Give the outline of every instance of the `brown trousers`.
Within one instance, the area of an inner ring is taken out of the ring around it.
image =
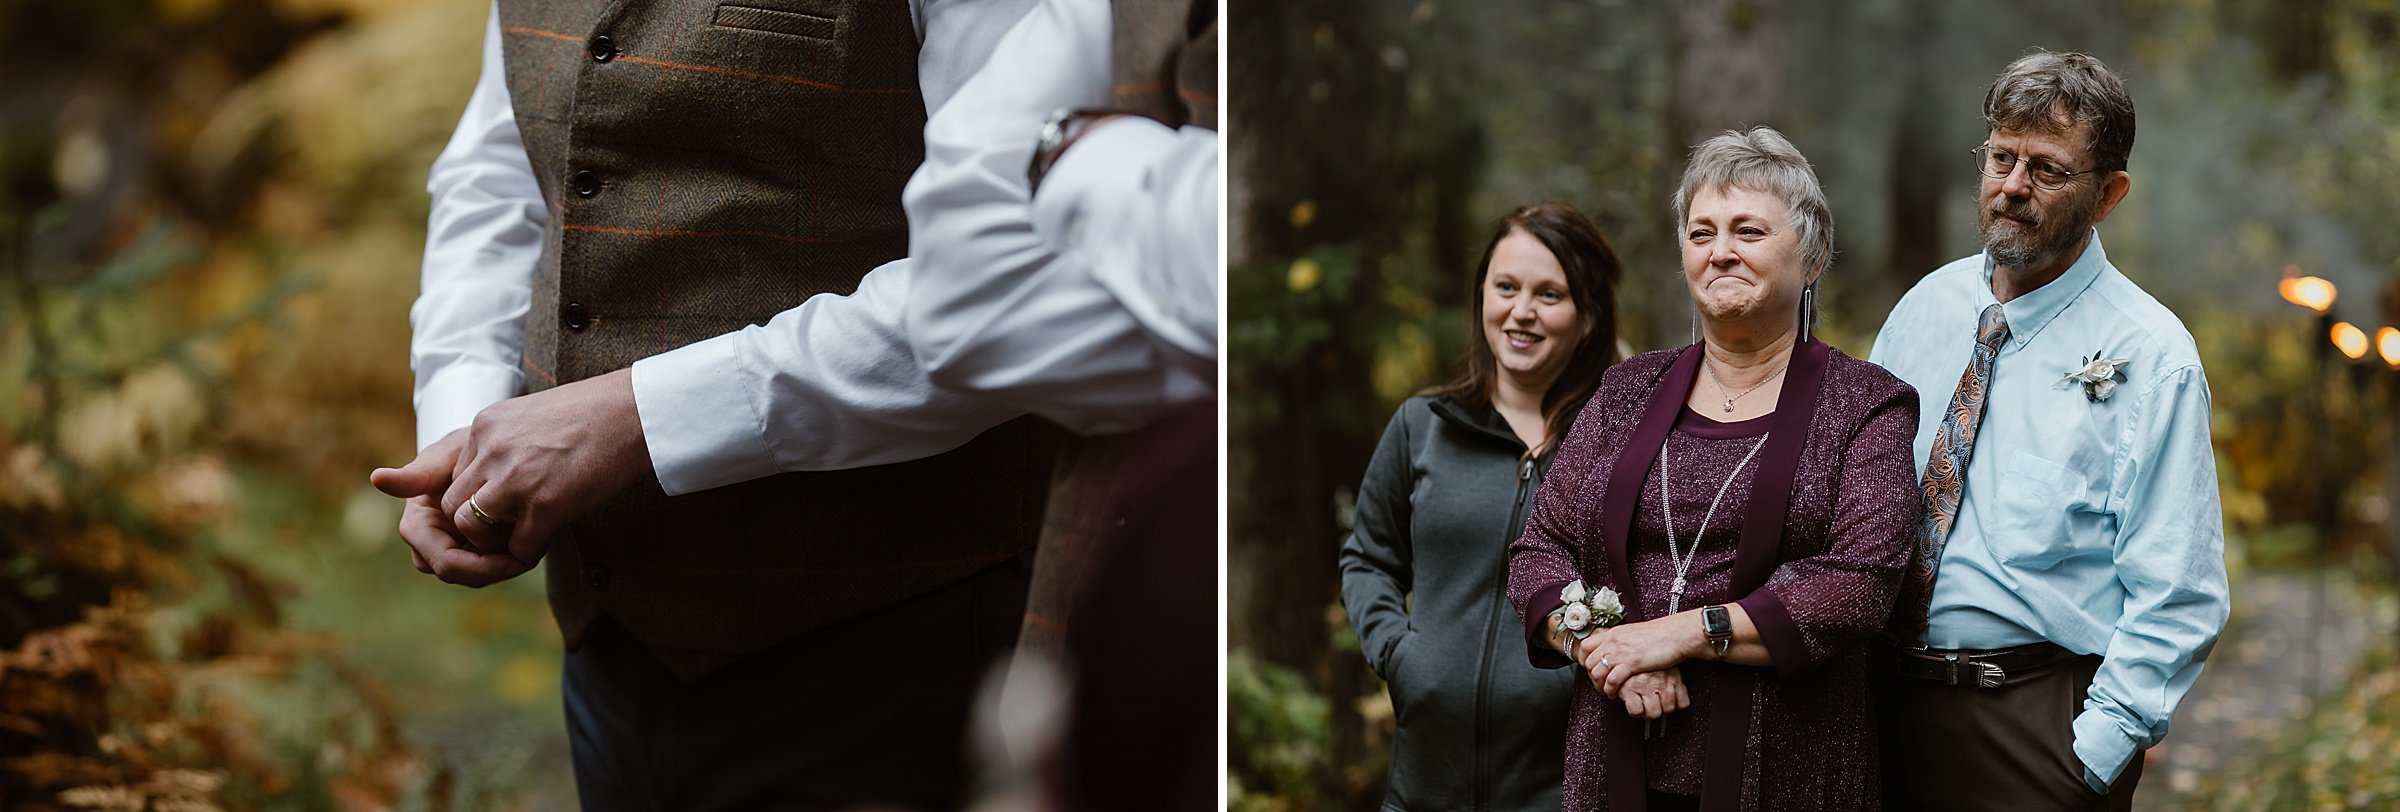
[[[2102,658],[2093,655],[2022,676],[2022,680],[1993,689],[1959,686],[1897,676],[1884,668],[1881,715],[1886,807],[1897,810],[2110,810],[2128,810],[2144,764],[2138,751],[2105,796],[2092,792],[2082,779],[2083,766],[2072,750],[2072,725]]]

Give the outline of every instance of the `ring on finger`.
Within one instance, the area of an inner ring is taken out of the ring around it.
[[[491,526],[497,526],[503,523],[488,513],[477,504],[474,498],[470,497],[466,502],[466,506],[470,512],[478,521]]]
[[[1599,659],[1600,664],[1604,669],[1614,667],[1607,656],[1603,655]]]

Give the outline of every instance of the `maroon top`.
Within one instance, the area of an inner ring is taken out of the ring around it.
[[[1686,573],[1687,589],[1677,608],[1688,609],[1731,601],[1736,540],[1742,528],[1742,512],[1759,469],[1757,456],[1744,460],[1769,432],[1772,415],[1735,422],[1718,422],[1687,407],[1678,412],[1666,451],[1675,543],[1688,552],[1704,518],[1709,522]],[[1641,585],[1639,617],[1666,617],[1675,569],[1668,551],[1667,512],[1660,509],[1659,466],[1648,467],[1632,531],[1631,553],[1634,579]],[[1645,740],[1649,787],[1677,794],[1700,794],[1708,705],[1701,704],[1647,727],[1655,735]],[[1723,500],[1716,500],[1720,487],[1724,488]],[[1719,501],[1712,515],[1710,502]]]
[[[1880,801],[1865,644],[1888,616],[1920,512],[1911,448],[1918,409],[1914,390],[1881,369],[1812,341],[1796,350],[1774,414],[1741,424],[1685,423],[1671,456],[1678,537],[1697,522],[1735,461],[1755,442],[1722,436],[1760,425],[1772,434],[1721,504],[1689,578],[1683,609],[1735,599],[1758,629],[1774,667],[1758,668],[1687,659],[1680,667],[1695,707],[1669,717],[1664,737],[1645,745],[1641,721],[1580,680],[1569,730],[1564,805],[1567,810],[1640,810],[1647,786],[1701,795],[1703,809],[1874,808]],[[1541,636],[1541,621],[1558,603],[1558,587],[1576,578],[1623,594],[1633,622],[1662,616],[1672,574],[1657,513],[1657,458],[1699,371],[1699,355],[1688,348],[1640,355],[1611,368],[1564,442],[1521,537],[1511,548],[1509,595],[1526,626],[1529,655],[1541,667],[1569,665]]]

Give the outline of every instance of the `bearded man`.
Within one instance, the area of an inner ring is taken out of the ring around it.
[[[1947,409],[1924,409],[1915,446],[1926,506],[1921,546],[1892,618],[1889,682],[1880,697],[1887,806],[1912,809],[2128,809],[2146,749],[2159,743],[2223,628],[2229,606],[2207,384],[2195,343],[2179,319],[2109,262],[2097,230],[2129,192],[2135,109],[2121,79],[2097,58],[2036,51],[2011,63],[1990,86],[1982,106],[1989,137],[1972,151],[1981,178],[1976,199],[1984,251],[1934,270],[1902,298],[1883,326],[1870,357]]]

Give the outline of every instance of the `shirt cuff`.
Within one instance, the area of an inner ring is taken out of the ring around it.
[[[1131,199],[1145,194],[1142,184],[1126,183],[1127,168],[1147,167],[1151,158],[1173,147],[1177,138],[1176,131],[1147,118],[1128,115],[1098,125],[1076,140],[1049,169],[1033,199],[1034,222],[1045,243],[1053,252],[1064,252],[1088,243],[1110,240],[1109,235],[1093,228],[1108,229],[1123,221]]]
[[[2087,709],[2077,716],[2072,727],[2074,738],[2072,749],[2084,767],[2086,783],[2098,792],[2105,794],[2109,787],[2139,750],[2137,742],[2123,731],[2117,722],[2101,710]]]
[[[487,363],[457,363],[444,366],[427,379],[417,392],[417,447],[419,451],[457,430],[470,426],[478,413],[486,407],[519,394],[523,375],[518,369]]]
[[[640,422],[655,472],[666,495],[680,495],[781,473],[766,435],[766,423],[758,403],[766,383],[755,379],[740,363],[741,342],[749,331],[745,330],[706,340],[638,361],[632,366],[631,381]]]

